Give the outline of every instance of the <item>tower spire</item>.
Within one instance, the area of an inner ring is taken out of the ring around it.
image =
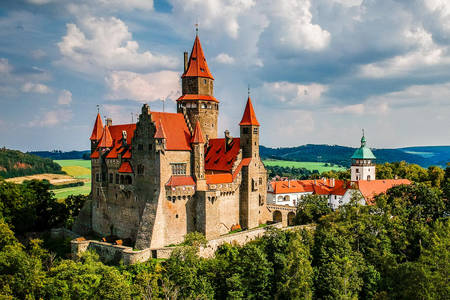
[[[256,117],[256,115],[254,111],[250,96],[249,95],[247,102],[242,119],[240,123],[239,124],[240,126],[244,125],[244,126],[248,125],[255,126],[260,126],[260,125]]]

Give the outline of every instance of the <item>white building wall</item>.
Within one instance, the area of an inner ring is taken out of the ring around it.
[[[351,166],[351,181],[366,180],[375,180],[375,167],[376,166],[373,165],[369,166]]]
[[[350,203],[350,201],[353,195],[356,193],[357,196],[361,198],[362,199],[358,202],[362,205],[365,205],[366,203],[366,202],[362,194],[359,190],[353,189],[348,189],[344,195],[342,197],[338,206],[343,205]]]

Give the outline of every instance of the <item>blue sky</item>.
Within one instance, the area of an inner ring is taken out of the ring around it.
[[[195,35],[194,23],[199,23],[199,34],[209,67],[215,78],[215,96],[220,100],[219,137],[226,128],[236,135],[250,84],[252,98],[257,116],[261,124],[261,144],[274,147],[295,146],[309,143],[357,146],[364,127],[370,147],[387,148],[421,145],[450,145],[450,2],[446,0],[276,0],[126,0],[16,0],[5,0],[0,3],[0,145],[19,150],[88,149],[90,134],[96,113],[96,104],[100,105],[101,115],[111,117],[114,123],[130,122],[143,103],[149,103],[151,110],[162,111],[162,99],[166,99],[166,111],[175,111],[175,100],[180,94],[180,77],[183,66],[183,51],[191,49]]]

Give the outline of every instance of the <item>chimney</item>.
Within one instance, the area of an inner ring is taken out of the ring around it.
[[[185,51],[184,54],[184,72],[186,72],[188,67],[188,52]]]
[[[227,130],[226,129],[224,133],[225,135],[226,151],[228,151],[231,143],[232,143],[233,138],[230,135],[229,131]]]
[[[106,124],[107,126],[111,126],[112,124],[112,119],[111,118],[107,118],[106,120]]]

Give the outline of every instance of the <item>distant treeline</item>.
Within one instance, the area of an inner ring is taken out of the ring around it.
[[[61,166],[54,162],[48,158],[44,158],[34,155],[27,153],[23,153],[19,151],[15,150],[11,150],[4,148],[0,148],[0,177],[7,178],[31,175],[36,174],[48,173],[61,174],[65,173],[61,170]]]
[[[44,158],[49,158],[54,160],[75,159],[90,159],[90,152],[89,150],[81,151],[74,151],[64,152],[60,150],[55,150],[51,151],[37,151],[27,152]]]
[[[260,146],[260,154],[262,159],[270,158],[283,160],[317,162],[326,162],[349,167],[351,163],[351,158],[356,148],[334,145],[316,145],[308,144],[302,146],[286,148],[271,148]],[[417,164],[423,167],[427,167],[431,165],[439,165],[445,168],[445,162],[450,161],[450,146],[442,146],[440,147],[428,147],[416,148],[394,149],[373,149],[373,153],[377,158],[377,163],[393,162],[400,161]],[[420,150],[424,152],[421,156]]]

